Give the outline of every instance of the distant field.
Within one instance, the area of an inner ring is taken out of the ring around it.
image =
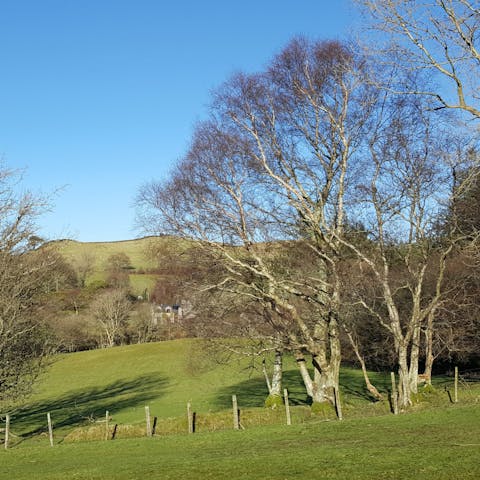
[[[158,238],[154,237],[148,237],[139,239],[114,242],[80,242],[73,240],[62,240],[57,242],[59,250],[66,259],[73,262],[85,254],[93,255],[95,262],[95,270],[99,271],[103,271],[107,262],[108,257],[115,254],[122,253],[127,254],[130,258],[133,268],[138,269],[144,269],[153,268],[155,265],[148,253],[149,244],[153,241],[162,241]]]
[[[151,291],[155,284],[158,277],[154,274],[144,273],[158,266],[151,253],[151,249],[153,244],[157,245],[163,243],[170,244],[172,240],[167,237],[146,237],[141,239],[112,242],[80,242],[72,240],[61,240],[56,242],[57,248],[67,261],[74,266],[83,261],[82,258],[89,257],[93,259],[93,270],[87,277],[86,282],[87,286],[93,282],[98,281],[102,281],[106,279],[106,270],[109,257],[116,254],[123,253],[129,257],[132,269],[129,275],[130,283],[133,293],[140,295],[147,289]]]

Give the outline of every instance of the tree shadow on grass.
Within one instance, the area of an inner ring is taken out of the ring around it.
[[[346,394],[353,398],[370,401],[377,401],[367,390],[364,378],[361,370],[352,368],[342,368],[340,375],[340,390],[341,394]],[[386,374],[378,372],[369,372],[369,377],[373,385],[377,388],[380,393],[384,394],[388,393],[389,384],[388,382],[389,378]]]
[[[162,391],[169,385],[169,379],[160,375],[146,375],[132,379],[119,380],[104,386],[76,390],[59,397],[33,403],[24,406],[12,412],[12,427],[19,436],[28,437],[47,431],[46,416],[49,412],[56,428],[73,427],[88,423],[97,418],[104,418],[106,411],[113,412],[143,404],[149,400],[162,396]]]
[[[268,395],[268,390],[264,378],[260,375],[234,385],[219,389],[214,403],[215,407],[221,409],[226,409],[232,407],[232,395],[236,394],[239,406],[244,408],[253,407],[262,407]],[[349,397],[371,402],[376,400],[370,394],[366,388],[363,376],[361,371],[351,368],[342,368],[340,375],[340,393],[349,395]],[[283,372],[283,377],[282,388],[287,388],[288,392],[290,405],[311,405],[311,400],[307,395],[299,372],[295,369],[291,369]],[[387,393],[389,384],[387,375],[380,373],[370,373],[371,380],[381,393]]]
[[[237,396],[239,407],[247,408],[252,407],[263,407],[268,394],[268,390],[263,376],[257,376],[231,386],[225,387],[218,390],[216,397],[214,401],[214,406],[219,409],[226,409],[232,407],[232,394]],[[289,403],[292,405],[304,405],[308,404],[308,400],[305,391],[299,372],[295,369],[283,371],[283,377],[282,388],[287,388],[289,395]]]

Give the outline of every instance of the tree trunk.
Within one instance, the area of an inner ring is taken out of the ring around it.
[[[304,356],[302,352],[297,352],[295,356],[298,367],[305,387],[307,395],[313,399],[313,381],[308,370]]]
[[[417,322],[413,330],[412,341],[410,353],[409,381],[410,386],[409,387],[410,393],[418,393],[418,370],[420,347],[421,333],[420,324]]]
[[[398,374],[399,378],[398,387],[399,406],[401,409],[405,409],[412,404],[411,397],[410,384],[408,362],[407,360],[408,356],[407,347],[403,343],[398,345],[398,368],[399,366]]]
[[[328,353],[319,348],[319,354],[312,354],[312,362],[314,369],[313,379],[308,370],[303,353],[297,351],[296,360],[306,389],[307,395],[311,398],[313,403],[327,403],[335,407],[335,391],[339,386],[339,378],[341,355],[340,344],[338,336],[333,333],[337,330],[334,328],[330,337],[325,343],[328,347]]]
[[[312,392],[312,401],[315,403],[329,403],[334,406],[335,404],[335,389],[338,388],[339,366],[336,361],[331,362],[327,367],[320,370],[317,365],[315,359],[313,361],[315,367],[314,372],[314,378]]]
[[[268,374],[266,367],[265,360],[263,362],[263,371],[268,390],[270,396],[282,396],[282,383],[283,367],[282,369],[283,361],[283,352],[280,350],[275,350],[275,355],[271,380]]]
[[[275,358],[273,368],[273,372],[271,384],[271,388],[270,395],[281,396],[282,394],[282,377],[283,369],[282,371],[283,360],[283,356],[282,351],[276,349],[275,354]]]
[[[429,314],[427,318],[427,323],[425,331],[425,344],[426,350],[425,367],[423,375],[424,380],[427,385],[431,385],[431,381],[433,364],[434,359],[433,350],[433,322],[435,315],[435,310],[432,310]]]

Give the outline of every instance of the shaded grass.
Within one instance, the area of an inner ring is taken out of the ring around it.
[[[36,447],[0,452],[4,478],[25,479],[114,479],[118,480],[143,478],[164,479],[260,479],[279,480],[296,478],[329,479],[477,479],[480,474],[480,418],[478,405],[464,407],[452,406],[427,412],[419,412],[406,415],[347,420],[340,422],[319,422],[289,427],[274,426],[248,429],[240,432],[227,431],[218,433],[135,439],[58,445],[54,447]]]
[[[144,404],[153,398],[157,398],[162,395],[158,389],[165,388],[168,384],[168,378],[150,375],[137,377],[129,380],[117,380],[105,386],[79,389],[71,391],[63,395],[31,403],[15,411],[12,417],[17,432],[21,432],[22,436],[27,437],[41,433],[46,430],[46,414],[50,412],[57,429],[71,428],[82,424],[94,422],[95,420],[104,416],[106,411],[129,409]]]

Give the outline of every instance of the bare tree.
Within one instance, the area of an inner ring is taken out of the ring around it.
[[[52,347],[47,329],[40,319],[41,300],[46,290],[45,286],[51,283],[51,276],[59,258],[49,247],[34,248],[30,241],[35,232],[35,220],[48,206],[47,200],[29,193],[20,193],[19,183],[20,179],[18,172],[13,171],[2,165],[0,169],[0,356],[2,360],[0,366],[0,402],[6,402],[30,391],[30,387],[40,371],[45,359]]]
[[[128,289],[130,284],[129,277],[129,270],[132,269],[130,258],[125,252],[119,252],[121,253],[112,254],[107,258],[105,267],[107,272],[107,283],[114,288],[123,288]]]
[[[424,1],[398,0],[356,0],[364,6],[374,19],[375,27],[395,43],[387,48],[390,52],[394,50],[403,57],[403,65],[409,68],[426,70],[430,74],[438,74],[439,81],[436,87],[417,89],[398,85],[400,91],[406,93],[416,93],[429,96],[438,102],[438,108],[454,109],[466,112],[476,119],[480,119],[480,8],[477,1],[463,0],[436,0]]]
[[[419,360],[421,348],[421,332],[434,327],[432,321],[445,298],[445,274],[448,258],[461,239],[453,222],[450,229],[439,238],[436,234],[436,226],[442,213],[454,200],[455,196],[474,180],[473,176],[466,176],[454,189],[452,171],[464,169],[473,160],[463,156],[458,156],[456,150],[442,143],[441,119],[432,116],[421,97],[395,96],[390,99],[387,119],[382,115],[379,129],[372,132],[369,143],[370,154],[357,184],[357,202],[352,214],[364,221],[366,235],[371,241],[362,243],[351,241],[345,236],[341,241],[355,253],[361,264],[362,276],[368,276],[369,282],[359,284],[357,300],[392,337],[398,364],[400,405],[405,409],[411,402],[411,394],[417,392]]]
[[[110,347],[121,344],[125,331],[127,322],[132,306],[124,290],[120,289],[113,289],[102,292],[98,295],[92,303],[90,307],[90,311],[100,327],[103,346]]]
[[[94,271],[96,259],[94,254],[84,249],[80,254],[74,261],[73,266],[77,274],[78,279],[80,287],[85,287],[87,278]]]
[[[363,63],[349,47],[336,42],[311,42],[296,38],[271,63],[267,71],[258,75],[237,75],[216,92],[211,119],[197,127],[190,152],[178,165],[168,183],[147,185],[140,191],[139,204],[146,207],[143,224],[157,232],[178,234],[197,240],[213,260],[222,266],[221,275],[210,287],[233,293],[254,301],[273,314],[265,316],[273,329],[287,339],[288,348],[294,352],[309,396],[317,403],[334,402],[334,392],[338,387],[339,368],[341,359],[338,312],[341,296],[337,267],[345,218],[345,194],[350,162],[360,144],[373,101],[371,92],[364,81]],[[300,257],[307,269],[292,268]],[[314,374],[312,378],[307,364],[307,356],[311,357]]]

